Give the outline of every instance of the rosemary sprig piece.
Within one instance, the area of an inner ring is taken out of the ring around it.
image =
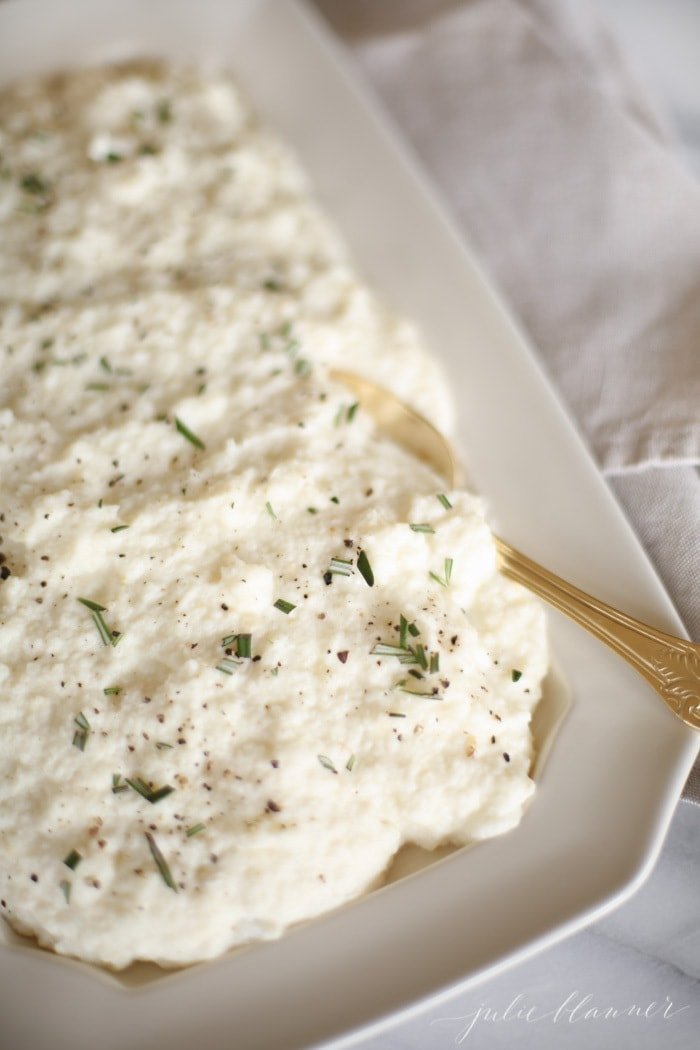
[[[431,571],[429,572],[429,576],[442,587],[447,588],[451,581],[453,565],[453,558],[446,558],[444,561],[444,572],[442,577]]]
[[[76,849],[71,849],[67,856],[63,860],[63,864],[73,871],[78,867],[83,858],[81,854]]]
[[[194,446],[203,451],[206,447],[203,441],[187,427],[185,423],[176,416],[174,418],[176,430]]]
[[[154,790],[139,777],[133,778],[125,778],[125,783],[151,804],[155,804],[172,793],[175,789],[168,785],[162,787]]]
[[[90,726],[87,719],[82,711],[74,718],[74,722],[78,728],[74,732],[72,744],[81,751],[84,751],[90,732]]]
[[[374,574],[366,553],[363,548],[358,554],[357,563],[357,568],[370,588],[374,585]]]
[[[151,854],[165,884],[174,891],[177,892],[177,887],[169,867],[154,838],[150,832],[144,832],[145,836],[148,842]]]

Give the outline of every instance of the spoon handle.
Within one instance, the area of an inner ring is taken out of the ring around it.
[[[538,595],[605,643],[636,669],[655,689],[672,712],[690,727],[700,730],[700,646],[665,633],[634,619],[578,589],[496,538],[500,571]]]

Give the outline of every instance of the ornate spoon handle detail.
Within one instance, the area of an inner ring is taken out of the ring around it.
[[[692,728],[700,729],[700,646],[665,633],[634,619],[576,588],[496,538],[499,566],[505,575],[522,584],[579,624],[615,651],[636,669],[655,689],[672,712]]]

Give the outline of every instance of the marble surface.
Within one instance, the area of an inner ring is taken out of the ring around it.
[[[592,927],[444,1004],[359,1044],[363,1050],[443,1050],[462,1045],[491,1050],[609,1050],[689,1050],[697,1045],[700,1008],[700,897],[697,893],[697,879],[700,868],[700,807],[684,801],[677,809],[662,853],[649,880],[625,905]],[[619,1016],[601,1016],[616,1009]],[[600,1016],[585,1016],[596,1008]]]
[[[443,1050],[462,1045],[499,1050],[506,1047],[521,1050],[644,1050],[690,1050],[700,1042],[700,897],[696,891],[700,869],[700,805],[679,802],[664,848],[648,881],[629,901],[605,919],[556,946],[454,998],[357,1045],[364,1050]],[[663,118],[678,152],[689,168],[700,177],[700,0],[580,0],[607,18],[633,72],[647,89]]]

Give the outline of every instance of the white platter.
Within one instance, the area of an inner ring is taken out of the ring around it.
[[[339,1048],[494,972],[592,921],[632,892],[652,867],[698,745],[695,736],[674,719],[641,679],[593,640],[553,613],[550,620],[553,645],[576,699],[544,769],[537,795],[518,830],[468,851],[463,851],[275,941],[137,988],[126,988],[36,949],[18,947],[6,929],[0,942],[0,1043],[15,1050],[156,1050],[248,1050],[283,1050],[330,1041]],[[309,11],[291,0],[85,0],[10,0],[0,6],[0,79],[142,53],[210,62],[238,73],[258,107],[299,152],[327,209],[345,233],[361,270],[395,305],[418,321],[434,351],[444,357],[459,401],[462,443],[474,481],[490,502],[499,531],[519,547],[589,591],[667,630],[682,634],[682,627],[643,553],[525,343],[399,141],[347,69],[343,55]]]

